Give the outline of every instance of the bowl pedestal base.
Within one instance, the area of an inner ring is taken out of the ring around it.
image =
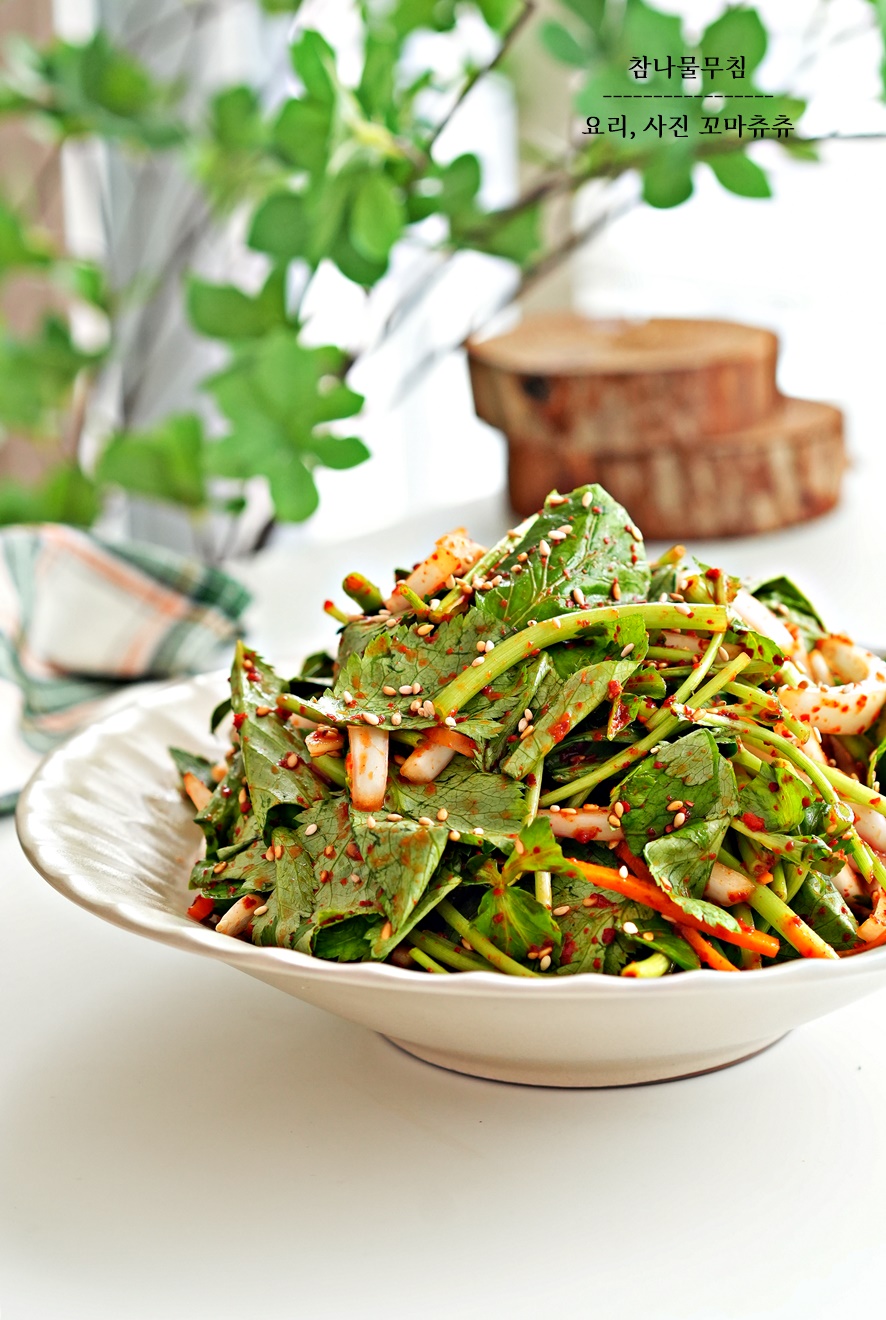
[[[522,1061],[473,1056],[455,1051],[439,1050],[393,1037],[382,1037],[403,1051],[423,1061],[448,1070],[484,1079],[516,1084],[565,1088],[599,1088],[631,1086],[683,1079],[719,1070],[751,1059],[784,1038],[784,1034],[720,1050],[654,1061],[606,1060],[590,1060],[583,1064],[565,1064],[528,1060]]]

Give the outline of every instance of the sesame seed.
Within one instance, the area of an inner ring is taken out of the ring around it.
[[[335,854],[335,847],[331,844],[327,844],[323,851],[324,855],[328,858],[332,858]]]
[[[464,949],[469,952],[473,952],[473,946],[464,938],[461,939],[461,944]]]
[[[472,831],[475,835],[482,836],[485,834],[484,828],[480,826],[475,826]]]
[[[420,816],[418,819],[418,823],[424,826],[432,826],[433,822],[431,818],[426,816]]]
[[[433,702],[427,698],[421,706],[421,712],[424,717],[429,718],[433,718],[435,714],[435,708]]]
[[[433,624],[429,623],[426,623],[419,626],[416,630],[419,636],[428,636],[433,630]]]
[[[247,798],[246,788],[241,788],[238,795],[238,803],[242,806],[246,802]]]
[[[515,840],[514,846],[514,850],[519,857],[525,854],[525,846],[519,838]]]
[[[343,699],[344,703],[348,706],[352,706],[356,704],[356,701],[352,694],[348,691],[343,692]]]
[[[450,575],[446,580],[445,584],[448,590],[453,590],[456,586],[456,579],[454,575]]]
[[[411,686],[410,690],[413,695],[417,695],[421,693],[423,689],[421,683],[415,681]]]
[[[534,725],[528,723],[519,736],[521,741],[523,741],[535,732]]]
[[[676,813],[673,819],[674,828],[680,828],[686,821],[686,813],[681,811]]]
[[[387,607],[382,607],[377,611],[378,617],[385,618],[390,617],[390,611]]]
[[[429,608],[433,610],[439,609],[441,604],[441,600],[437,598],[433,598],[429,603]]]
[[[655,940],[655,933],[651,931],[647,931],[642,934],[643,941],[651,942]]]
[[[634,643],[627,643],[622,649],[620,654],[623,659],[634,649]]]
[[[729,658],[728,652],[725,647],[721,646],[718,649],[718,657],[723,663],[728,662]]]
[[[620,586],[617,580],[614,580],[611,586],[610,593],[613,599],[617,601],[621,599],[621,591]]]
[[[571,592],[572,597],[576,605],[583,608],[586,604],[586,598],[581,587],[574,587]]]
[[[539,960],[539,967],[542,972],[546,971],[550,968],[552,961],[550,954],[546,954]]]
[[[621,823],[619,817],[614,814],[610,814],[608,818],[608,822],[611,827],[615,829],[620,828]]]
[[[493,587],[491,582],[483,581],[480,585],[480,590],[485,592],[492,591]]]
[[[402,815],[398,813],[388,813],[385,818],[389,821],[398,821],[403,819]]]
[[[491,584],[493,588],[498,587],[503,580],[502,574],[496,574],[491,580]]]
[[[519,720],[518,725],[518,732],[521,732],[525,730],[529,722],[525,717],[524,717]]]
[[[569,904],[559,906],[553,909],[552,915],[558,917],[566,915],[572,910]]]
[[[402,716],[400,712],[396,710],[391,716],[391,723],[395,726],[399,726],[402,721]]]
[[[573,807],[565,807],[560,809],[562,815],[569,817],[575,817],[578,813],[578,809]]]
[[[674,606],[677,612],[687,617],[691,617],[693,612],[689,605],[681,603]]]
[[[566,533],[560,530],[554,530],[548,533],[550,540],[556,544],[561,542],[566,539]]]
[[[639,929],[635,923],[631,921],[625,921],[622,926],[624,933],[631,935],[636,935]]]
[[[284,848],[282,844],[278,843],[273,846],[273,852],[275,860],[280,860],[283,856],[284,852]]]
[[[410,695],[412,692],[412,684],[404,684],[399,687],[399,693],[402,695]]]
[[[561,505],[568,502],[568,497],[555,493],[551,493],[546,502],[550,508]]]
[[[524,718],[530,721],[532,720],[533,716],[532,712],[530,708],[526,708],[524,711]]]
[[[267,904],[263,904],[255,909],[253,913],[253,917],[259,917],[265,915],[269,910]]]
[[[451,728],[455,728],[457,724],[456,719],[452,716],[447,716],[444,720],[445,725]]]
[[[359,884],[361,881],[361,877],[356,872],[351,874],[348,878],[350,883]]]
[[[541,539],[538,546],[539,554],[544,558],[549,557],[551,553],[551,548],[546,540]]]
[[[331,877],[331,871],[324,869],[320,871],[320,875],[319,877],[321,884],[328,882]]]
[[[619,869],[618,874],[623,879],[627,879],[629,875],[627,866],[622,865]]]
[[[384,694],[390,696],[394,696],[398,694],[395,688],[388,685],[384,685],[382,690]]]
[[[582,899],[582,906],[588,908],[595,907],[597,903],[597,899],[595,895],[588,895]]]
[[[274,861],[274,849],[272,845],[269,845],[263,855],[264,859],[268,861]]]
[[[673,800],[667,804],[666,810],[669,812],[678,812],[683,808],[684,804],[682,800]]]
[[[264,717],[271,713],[271,707],[263,705],[256,707],[255,712],[256,716]]]
[[[306,827],[305,832],[306,836],[311,836],[317,832],[318,828],[318,823],[311,823]]]
[[[537,950],[529,950],[526,957],[530,960],[538,960],[539,955]]]
[[[461,836],[460,832],[454,829],[450,831],[448,836],[450,840],[456,842],[460,840]]]
[[[537,620],[533,619],[529,619],[527,623],[527,627],[537,626]]]
[[[471,667],[479,667],[484,663],[485,655],[483,656],[479,656],[471,662]]]
[[[409,709],[410,713],[416,714],[420,711],[422,704],[419,700],[414,700],[410,705]]]
[[[485,651],[487,654],[493,651],[495,644],[492,640],[487,640],[485,643]]]
[[[624,815],[625,805],[620,799],[613,804],[613,814],[620,818]]]
[[[558,617],[554,617],[551,621],[552,626],[558,631],[561,627],[561,621]]]
[[[379,725],[382,722],[379,716],[371,712],[363,712],[362,717],[366,723],[375,726]]]
[[[449,814],[448,810],[445,808],[441,808],[436,814],[437,821],[444,822],[448,819]]]
[[[587,509],[590,505],[594,496],[591,491],[588,491],[583,494],[581,502],[583,508]]]
[[[485,641],[481,640],[476,643],[476,647],[475,649],[479,652],[485,652]]]
[[[518,562],[523,563],[527,561],[529,557],[528,552],[524,551],[518,554],[517,557]]]
[[[377,825],[375,818],[371,815],[367,815],[366,824],[367,828],[371,829],[375,829]]]
[[[224,872],[227,867],[228,863],[226,861],[222,861],[213,866],[213,874],[220,874]]]
[[[385,625],[389,628],[396,628],[398,625],[398,620],[397,616],[391,616],[385,620]]]
[[[294,752],[287,755],[286,760],[286,766],[289,768],[295,768],[299,763],[299,756]]]
[[[627,529],[632,537],[637,541],[642,541],[642,534],[635,524],[628,524]]]
[[[393,931],[392,923],[390,921],[386,921],[383,926],[380,933],[381,939],[385,941],[391,938]]]
[[[550,808],[551,813],[558,813],[562,810],[559,804],[553,804]]]

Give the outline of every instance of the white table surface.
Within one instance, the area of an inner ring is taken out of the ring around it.
[[[27,866],[8,820],[0,824],[0,1318],[8,1320],[309,1320],[315,1317],[440,1317],[633,1316],[642,1310],[659,1320],[856,1315],[882,1295],[884,1148],[880,1135],[886,1103],[885,993],[800,1030],[755,1060],[707,1077],[637,1089],[567,1092],[506,1086],[460,1077],[419,1063],[378,1038],[214,963],[185,956],[104,924],[56,895]],[[429,535],[422,515],[396,532],[349,546],[315,546],[308,560],[286,538],[247,570],[259,597],[252,615],[253,637],[273,655],[291,655],[329,635],[323,620],[294,640],[292,622],[355,566],[380,575],[383,565],[417,556]],[[719,550],[721,561],[746,571],[804,564],[844,625],[864,593],[846,598],[838,574],[863,559],[856,502],[816,528]],[[475,533],[489,536],[500,514],[494,503],[472,510]],[[886,641],[886,604],[876,601],[870,640]]]

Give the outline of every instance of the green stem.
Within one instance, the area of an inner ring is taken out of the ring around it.
[[[787,885],[784,872],[784,865],[780,860],[773,863],[772,870],[773,879],[770,886],[771,892],[775,893],[783,902],[787,902]]]
[[[459,971],[465,972],[494,970],[485,960],[468,953],[443,938],[424,931],[414,930],[407,935],[409,942],[422,951]]]
[[[413,947],[410,951],[410,956],[419,966],[423,967],[426,971],[438,974],[449,974],[446,969],[418,947]]]
[[[636,978],[654,978],[664,976],[671,968],[672,964],[670,959],[660,951],[652,954],[647,958],[627,964],[620,973],[621,977]]]
[[[787,892],[785,900],[790,905],[805,881],[809,868],[803,865],[791,866],[793,865],[785,865]]]
[[[507,557],[510,552],[508,546],[499,542],[488,550],[468,570],[460,581],[470,584],[492,567]],[[435,617],[443,618],[447,614],[458,604],[465,599],[460,587],[456,586],[442,599],[438,610],[433,612]],[[515,535],[506,539],[516,548],[540,516],[535,512],[514,529]]]
[[[547,871],[539,871],[535,873],[535,894],[536,900],[546,908],[550,910],[552,906],[552,880],[551,873]]]
[[[437,905],[437,910],[444,919],[462,938],[467,940],[477,952],[499,970],[507,974],[537,979],[537,974],[514,960],[504,953],[486,937],[474,928],[449,900],[444,899]]]
[[[702,657],[697,666],[678,689],[671,699],[674,704],[684,703],[689,696],[697,690],[709,671],[717,655],[723,640],[723,633],[715,633],[711,638]],[[668,716],[665,710],[659,710],[650,720],[647,727],[652,730],[660,726]]]
[[[529,784],[524,800],[524,810],[523,827],[527,827],[532,824],[536,817],[540,801],[543,772],[544,757],[540,757],[528,776],[527,781],[531,778],[533,782]]]
[[[669,737],[682,724],[680,718],[669,716],[654,731],[596,769],[564,786],[550,791],[541,798],[540,805],[544,807],[569,797],[571,806],[580,806],[594,787],[608,778],[635,763]],[[701,706],[731,681],[733,676],[750,663],[750,657],[742,652],[732,660],[696,694],[695,706]]]
[[[760,954],[747,949],[741,948],[739,951],[743,970],[759,970],[762,966],[762,958]],[[748,904],[744,903],[734,904],[731,910],[733,915],[752,929],[756,928],[753,911]]]
[[[675,648],[656,646],[651,646],[647,649],[646,656],[646,660],[690,661],[696,658],[697,652]]]
[[[596,625],[616,623],[627,617],[640,617],[648,628],[664,627],[716,632],[726,627],[726,611],[722,607],[696,608],[688,618],[676,605],[643,603],[579,610],[531,625],[512,635],[487,654],[482,665],[470,665],[438,693],[434,704],[440,719],[453,715],[493,680],[527,657],[550,646],[570,640]]]
[[[312,759],[311,764],[326,778],[339,787],[347,787],[347,775],[344,760],[327,755],[323,755]]]
[[[886,798],[880,793],[870,788],[843,772],[831,766],[821,766],[822,771],[828,780],[845,800],[869,807],[882,815],[886,816]]]
[[[757,912],[789,943],[799,951],[805,953],[804,945],[816,949],[820,957],[830,959],[838,957],[832,947],[823,940],[792,911],[768,886],[757,885],[748,900],[750,906]]]
[[[807,741],[811,732],[810,726],[802,722],[783,708],[774,694],[765,692],[759,688],[737,682],[728,685],[726,691],[737,697],[752,710],[755,709],[774,716],[803,742]]]

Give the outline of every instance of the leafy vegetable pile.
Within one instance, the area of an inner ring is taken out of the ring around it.
[[[232,746],[219,766],[176,749],[173,753],[206,840],[206,855],[193,869],[190,915],[226,934],[340,961],[385,960],[433,974],[483,970],[527,977],[589,972],[648,978],[707,966],[724,972],[756,969],[799,956],[836,959],[886,941],[886,805],[876,781],[886,749],[886,668],[877,657],[826,631],[810,602],[784,577],[750,587],[673,549],[650,565],[638,529],[603,489],[592,486],[549,496],[543,509],[487,551],[460,529],[440,539],[431,557],[400,577],[390,598],[357,573],[343,584],[362,612],[349,616],[326,604],[342,625],[337,658],[312,656],[297,679],[283,680],[251,649],[238,645],[229,698],[214,714],[213,729],[232,712]]]

